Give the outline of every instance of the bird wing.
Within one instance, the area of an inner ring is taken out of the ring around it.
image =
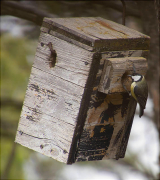
[[[135,85],[134,91],[135,97],[136,95],[137,100],[140,105],[142,109],[145,109],[146,103],[148,96],[148,91],[146,88],[145,91],[143,91],[140,87],[136,86]],[[149,87],[145,87],[147,88]]]

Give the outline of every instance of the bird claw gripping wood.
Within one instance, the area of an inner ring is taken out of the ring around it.
[[[54,50],[51,42],[50,41],[47,45],[49,48],[51,52],[51,54],[49,60],[49,64],[50,68],[54,67],[56,63],[56,59],[57,55],[56,51]]]

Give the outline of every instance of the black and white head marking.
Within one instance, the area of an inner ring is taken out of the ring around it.
[[[143,76],[139,74],[135,74],[131,76],[134,82],[137,82],[141,80]]]

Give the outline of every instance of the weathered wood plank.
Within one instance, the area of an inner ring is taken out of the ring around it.
[[[74,39],[71,39],[68,35],[68,37],[60,33],[54,31],[52,27],[52,26],[47,23],[42,24],[46,27],[41,27],[41,32],[48,33],[53,36],[57,37],[63,40],[65,39],[65,41],[66,41],[77,46],[82,47],[82,48],[87,50],[91,51],[94,49],[90,46],[85,44]]]
[[[55,76],[56,77],[62,78],[67,81],[69,81],[80,86],[85,87],[86,83],[86,79],[87,79],[93,53],[86,53],[86,51],[82,49],[78,51],[74,45],[70,45],[69,46],[67,42],[61,40],[57,40],[57,38],[47,34],[41,33],[40,40],[40,42],[37,49],[35,62],[34,63],[34,67],[43,69],[41,70],[47,73],[47,72]],[[44,44],[47,44],[48,41],[52,41],[54,43],[53,47],[56,47],[57,57],[55,67],[50,70],[49,64],[48,66],[47,66],[50,53],[49,48],[47,48]],[[69,51],[68,48],[66,52],[65,50],[68,45]],[[42,44],[43,42],[43,47],[41,47],[41,42]]]
[[[25,106],[30,107],[34,106],[34,109],[35,107],[37,111],[39,110],[41,114],[45,113],[46,115],[46,113],[51,116],[50,118],[66,119],[64,121],[74,125],[75,125],[77,115],[78,114],[74,113],[79,111],[81,99],[79,99],[74,96],[68,95],[67,97],[67,93],[62,92],[60,91],[56,91],[58,92],[57,94],[55,90],[54,92],[46,87],[46,88],[42,86],[42,87],[39,85],[34,86],[36,84],[31,84],[31,86],[29,86],[26,95],[26,99],[24,103]],[[32,117],[34,119],[39,118],[38,115],[39,114],[36,114],[36,118]],[[37,92],[37,86],[38,86],[39,90]],[[31,108],[31,112],[33,111]],[[39,83],[37,82],[36,82],[37,84]],[[60,96],[59,94],[60,92]],[[53,102],[54,100],[54,104]]]
[[[137,102],[131,95],[130,100],[128,106],[128,108],[126,117],[124,125],[121,132],[119,133],[122,134],[118,137],[119,139],[119,144],[117,150],[116,159],[123,158],[125,156],[125,152],[127,147],[128,142],[131,129],[132,125],[135,112],[137,104]]]
[[[104,51],[133,50],[148,50],[149,48],[149,37],[139,32],[122,25],[116,23],[99,17],[92,17],[88,18],[82,18],[49,18],[45,18],[42,27],[42,31],[50,33],[51,32],[56,36],[65,40],[71,43],[75,43],[79,46],[88,50],[89,50],[88,46],[92,47],[92,51]],[[48,28],[46,29],[43,28]]]
[[[43,47],[42,45],[44,44],[45,45],[47,44],[51,41],[53,45],[53,48],[56,50],[58,57],[57,55],[57,60],[59,60],[61,64],[62,63],[66,65],[67,65],[67,61],[71,67],[77,65],[75,64],[79,63],[78,66],[81,65],[81,68],[85,68],[88,66],[85,67],[84,64],[87,61],[89,64],[91,61],[90,57],[94,54],[90,52],[81,48],[77,48],[77,46],[73,44],[71,44],[65,41],[58,38],[42,32],[39,38],[39,43],[37,49],[38,50],[40,50],[41,54],[45,54],[45,52],[49,52],[49,48],[48,48],[45,46]],[[43,44],[41,44],[42,42]],[[67,52],[66,50],[67,48]]]
[[[46,84],[47,85],[48,83],[57,89],[56,94],[59,89],[62,91],[69,92],[76,97],[80,98],[82,96],[83,92],[83,90],[84,88],[69,81],[66,81],[66,80],[56,76],[53,76],[52,74],[44,72],[45,71],[41,71],[41,70],[34,67],[33,68],[32,73],[31,75],[35,83],[38,81],[40,82],[44,81],[43,82],[42,84]]]
[[[87,81],[87,84],[89,84],[88,88],[85,88],[79,111],[79,114],[77,120],[77,124],[75,130],[73,139],[71,147],[70,152],[67,163],[70,164],[74,163],[76,159],[77,146],[83,130],[84,125],[87,115],[88,107],[89,109],[90,100],[95,90],[92,86],[98,83],[97,77],[101,74],[98,72],[101,66],[100,67],[101,54],[99,53],[95,53],[93,57],[91,66]]]
[[[126,143],[127,145],[127,137],[124,141],[123,135],[125,130],[124,126],[128,123],[128,119],[126,119],[128,107],[130,100],[128,93],[124,92],[113,94],[105,94],[98,91],[98,87],[100,83],[100,79],[105,59],[113,58],[113,59],[131,56],[133,57],[138,55],[142,57],[143,51],[125,51],[117,52],[106,52],[102,54],[101,65],[97,74],[97,80],[94,86],[94,90],[92,93],[88,110],[82,134],[78,144],[76,157],[76,161],[85,161],[94,160],[109,159],[114,158],[114,159],[122,157],[122,153],[124,156],[125,149],[125,145],[122,151],[119,150],[122,140]]]
[[[67,163],[68,153],[65,146],[65,149],[61,148],[61,147],[54,144],[55,143],[54,140],[50,139],[41,138],[32,136],[24,133],[21,131],[17,131],[16,139],[16,143],[17,142],[22,145],[30,149],[35,150],[35,151],[58,160],[61,162]],[[62,144],[63,146],[63,143]]]
[[[147,71],[147,61],[145,58],[141,57],[127,57],[123,58],[109,58],[105,60],[103,71],[101,76],[101,80],[98,89],[99,91],[108,94],[108,93],[121,92],[126,92],[126,89],[130,92],[131,80],[126,76],[130,74],[130,75],[134,72],[136,72],[140,74],[145,75]],[[125,78],[125,81],[123,81],[123,78]],[[123,86],[124,84],[125,88],[126,88],[125,90]]]
[[[126,115],[127,105],[129,101],[129,96],[122,93],[123,94],[111,95],[106,95],[102,93],[98,92],[95,99],[92,99],[92,101],[90,105],[90,107],[87,114],[88,114],[83,131],[80,141],[78,149],[79,149],[77,155],[77,161],[94,160],[98,160],[102,159],[106,155],[110,158],[114,158],[116,157],[117,149],[117,144],[113,145],[115,140],[116,136],[121,128],[124,126],[125,117]],[[96,153],[92,154],[87,154],[87,150],[92,150],[94,149],[98,150],[97,151],[97,155]]]
[[[90,71],[91,66],[94,66],[92,61],[95,53],[89,52],[72,44],[47,34],[41,33],[34,64],[32,68],[31,74],[20,119],[16,138],[16,142],[49,156],[66,163],[69,155],[76,126],[77,126],[77,121],[82,100],[84,103],[84,91],[88,91],[87,87],[91,87],[92,81],[94,81],[93,76],[94,73]],[[57,53],[56,63],[54,68],[50,68],[48,61],[51,52],[46,45],[51,42]],[[97,64],[96,58],[94,63]],[[93,67],[91,71],[94,71]],[[90,79],[88,77],[90,73]],[[67,60],[69,64],[67,65]]]

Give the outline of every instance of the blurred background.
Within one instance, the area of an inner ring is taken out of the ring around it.
[[[50,179],[55,180],[86,180],[90,179],[95,180],[146,180],[159,179],[159,140],[158,136],[159,124],[159,76],[158,72],[159,66],[159,46],[158,23],[158,12],[159,10],[158,1],[125,1],[126,7],[126,26],[150,36],[151,37],[150,54],[148,61],[149,68],[146,77],[149,87],[149,97],[144,115],[140,120],[138,116],[139,108],[134,119],[125,158],[117,161],[113,160],[86,162],[80,162],[70,165],[64,164],[28,149],[18,144],[14,143],[17,127],[29,78],[38,40],[40,33],[40,28],[43,17],[102,17],[121,24],[123,7],[121,1],[32,1],[22,1],[1,1],[1,24],[0,28],[1,48],[1,168],[1,179],[12,179],[37,180],[42,179],[46,180]]]

